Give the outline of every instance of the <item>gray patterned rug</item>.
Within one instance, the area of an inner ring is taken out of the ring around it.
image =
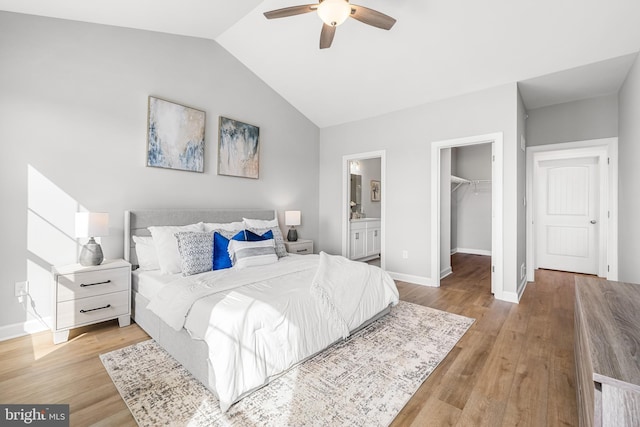
[[[473,319],[401,301],[388,315],[309,360],[295,367],[271,383],[232,406],[226,414],[220,412],[216,398],[178,363],[152,340],[146,341],[99,356],[138,424],[142,426],[172,425],[177,426],[339,426],[385,426],[390,424],[413,394],[451,350],[472,324]]]

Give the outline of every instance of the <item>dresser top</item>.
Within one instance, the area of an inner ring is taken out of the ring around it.
[[[53,266],[51,271],[55,274],[67,274],[78,273],[111,269],[116,268],[120,268],[130,266],[130,263],[122,259],[105,259],[100,265],[94,266],[83,266],[79,263],[66,265],[62,266]]]
[[[602,383],[609,383],[635,390],[640,391],[640,285],[621,282],[615,282],[594,277],[576,276],[575,282],[576,292],[576,309],[580,310],[580,314],[585,324],[595,380]]]

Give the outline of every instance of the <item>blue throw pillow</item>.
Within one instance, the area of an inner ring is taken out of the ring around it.
[[[228,238],[216,231],[213,238],[213,270],[232,268],[232,262],[228,253],[229,240],[246,241],[244,231],[240,231],[232,237]]]
[[[270,230],[265,233],[261,235],[260,235],[248,230],[245,230],[246,240],[251,242],[258,241],[273,239],[273,232]]]

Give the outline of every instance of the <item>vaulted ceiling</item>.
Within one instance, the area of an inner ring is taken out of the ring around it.
[[[353,0],[357,4],[378,10],[397,19],[396,24],[389,32],[368,26],[352,19],[339,26],[331,48],[320,50],[318,46],[322,23],[315,13],[274,20],[266,20],[262,12],[303,3],[292,0],[180,0],[0,0],[0,10],[214,39],[317,125],[323,127],[361,119],[507,83],[519,82],[527,109],[617,92],[640,47],[640,2],[636,0],[492,0],[476,1],[440,0]]]

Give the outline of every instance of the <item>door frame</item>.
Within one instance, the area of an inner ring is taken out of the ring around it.
[[[342,256],[349,258],[349,232],[350,208],[349,204],[350,200],[350,173],[349,162],[357,160],[364,160],[380,158],[381,162],[380,188],[381,198],[381,219],[380,261],[380,267],[385,270],[385,249],[386,245],[385,232],[386,228],[385,224],[386,216],[386,150],[375,151],[344,155],[342,161],[343,190],[342,205]]]
[[[503,220],[504,194],[503,182],[504,168],[504,137],[502,132],[487,134],[434,142],[431,145],[431,207],[431,268],[432,282],[434,286],[440,287],[440,218],[441,214],[440,195],[441,149],[491,143],[493,148],[492,177],[492,270],[491,291],[497,299],[504,300],[504,280],[503,275],[504,261]]]
[[[618,274],[618,137],[608,138],[544,145],[527,147],[526,152],[526,192],[528,201],[526,214],[527,218],[526,236],[527,242],[527,281],[534,281],[537,266],[536,253],[536,230],[535,226],[536,206],[535,184],[538,178],[537,173],[539,162],[545,160],[568,159],[590,157],[599,157],[599,190],[600,201],[599,205],[601,226],[607,220],[606,225],[599,228],[599,237],[598,276],[605,277],[609,280],[617,280]]]

